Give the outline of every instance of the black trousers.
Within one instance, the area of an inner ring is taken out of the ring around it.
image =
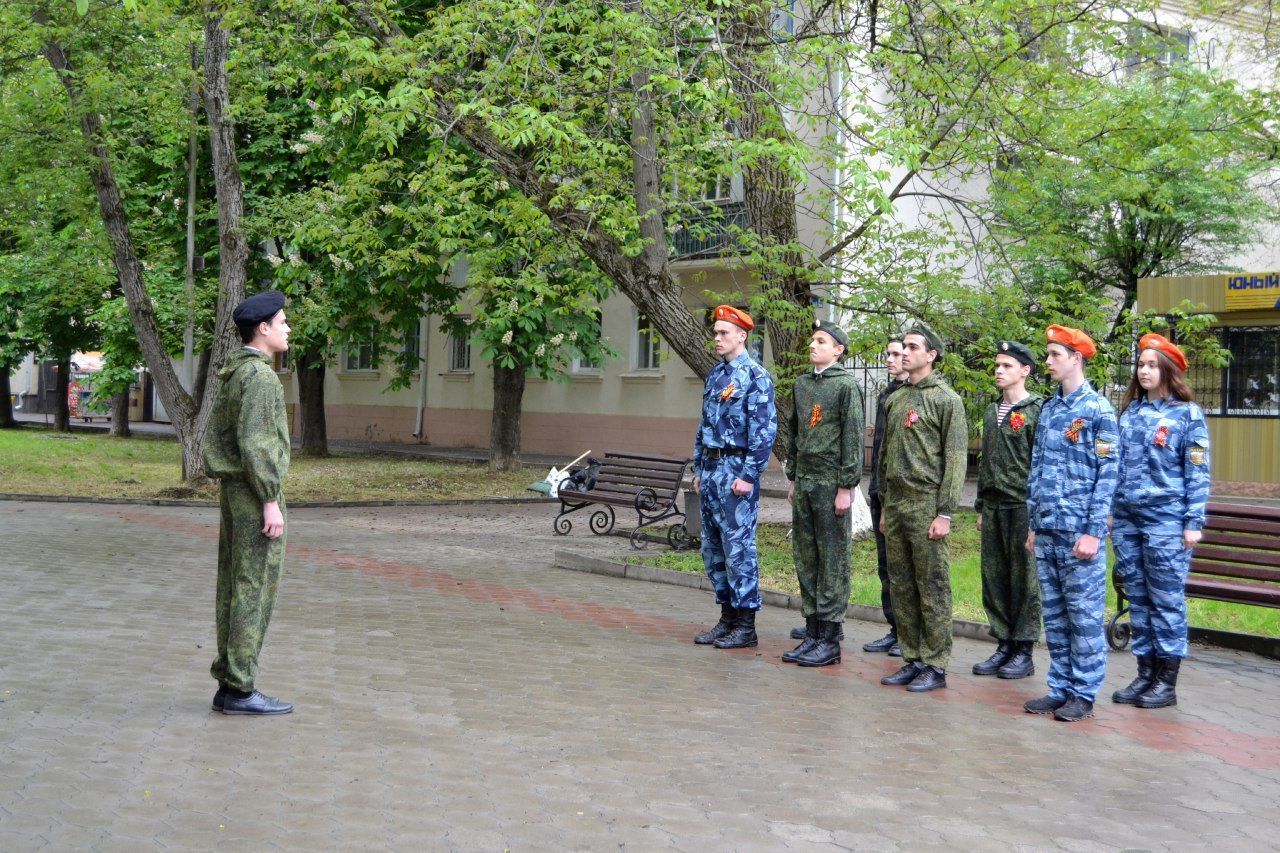
[[[885,538],[880,529],[880,521],[882,506],[878,492],[873,492],[870,496],[870,508],[877,551],[877,566],[881,589],[882,612],[891,630],[896,631],[896,622],[893,612],[888,571],[887,551]]]

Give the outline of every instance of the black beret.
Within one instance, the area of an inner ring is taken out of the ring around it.
[[[260,293],[247,298],[237,305],[233,312],[233,320],[236,325],[255,325],[262,322],[268,322],[280,311],[285,307],[286,297],[282,292],[273,290]]]
[[[925,341],[928,349],[937,350],[939,363],[945,354],[945,346],[940,336],[928,324],[921,320],[912,320],[901,329],[899,340],[904,339],[907,335],[914,334],[920,335]]]
[[[829,335],[836,342],[848,350],[848,337],[845,331],[839,326],[828,321],[815,320],[814,331],[821,331]]]
[[[1025,365],[1036,368],[1037,364],[1036,358],[1028,347],[1016,341],[1001,340],[997,347],[997,354],[1011,357]]]

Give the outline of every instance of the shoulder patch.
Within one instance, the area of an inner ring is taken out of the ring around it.
[[[1095,441],[1095,451],[1098,456],[1104,458],[1110,456],[1113,450],[1113,446],[1112,442],[1100,438]]]
[[[1188,453],[1188,457],[1190,462],[1195,465],[1204,465],[1207,457],[1206,448],[1197,445],[1189,448]]]

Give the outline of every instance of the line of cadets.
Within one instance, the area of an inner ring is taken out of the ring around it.
[[[1034,674],[1032,649],[1043,627],[1050,658],[1046,696],[1026,702],[1025,711],[1072,723],[1090,716],[1105,673],[1105,538],[1111,536],[1120,578],[1129,597],[1138,676],[1112,700],[1149,709],[1174,705],[1180,662],[1187,654],[1185,581],[1204,521],[1209,485],[1208,431],[1184,379],[1187,360],[1180,348],[1157,334],[1139,340],[1140,358],[1117,418],[1113,406],[1085,380],[1084,363],[1096,353],[1095,343],[1078,328],[1049,326],[1044,364],[1056,391],[1048,401],[1025,388],[1038,363],[1030,348],[1014,340],[997,343],[994,378],[1002,397],[985,411],[976,508],[981,539],[983,602],[998,649],[972,670],[976,675],[1018,680]],[[948,539],[965,478],[968,432],[962,400],[935,369],[945,352],[943,340],[924,322],[911,322],[885,351],[891,381],[877,401],[869,492],[888,635],[862,648],[903,658],[903,667],[880,682],[922,693],[945,687],[952,646],[952,607]],[[836,324],[818,322],[809,345],[812,370],[798,377],[787,413],[792,443],[785,464],[793,516],[793,553],[806,625],[791,634],[802,642],[782,659],[808,668],[839,663],[849,591],[852,493],[862,477],[864,436],[862,391],[842,364],[849,338]],[[707,377],[695,443],[693,488],[701,494],[702,556],[721,611],[719,622],[694,642],[727,649],[757,646],[755,615],[761,606],[755,533],[761,478],[778,430],[772,377],[747,353],[746,340],[755,324],[746,312],[723,304],[713,311],[715,348],[722,361]]]

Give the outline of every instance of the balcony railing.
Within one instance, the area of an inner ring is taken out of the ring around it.
[[[748,229],[747,209],[744,202],[731,203],[714,205],[715,215],[700,214],[677,230],[673,239],[676,260],[685,261],[734,256],[738,247],[737,231]]]

